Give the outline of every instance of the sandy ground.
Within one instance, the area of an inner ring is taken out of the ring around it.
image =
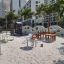
[[[59,37],[57,37],[56,41],[52,43],[48,43],[42,42],[38,41],[40,42],[36,45],[38,46],[36,47],[31,48],[30,45],[31,47],[31,42],[29,42],[29,48],[28,46],[29,49],[26,48],[27,44],[26,43],[26,38],[28,37],[24,36],[22,37],[14,37],[14,40],[12,41],[8,41],[8,43],[5,43],[1,44],[1,51],[2,55],[0,55],[0,64],[64,64],[64,39]],[[40,43],[43,43],[43,47],[40,47]]]

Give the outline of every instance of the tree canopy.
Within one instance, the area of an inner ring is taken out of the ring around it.
[[[8,11],[7,18],[9,21],[15,20],[19,17],[13,12],[15,11],[10,11],[9,13]]]
[[[20,11],[22,12],[20,13],[22,17],[23,15],[24,17],[24,19],[30,18],[33,13],[30,8],[26,8]]]

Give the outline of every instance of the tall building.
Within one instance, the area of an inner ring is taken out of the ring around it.
[[[17,14],[19,10],[23,8],[26,3],[26,0],[12,0],[12,9],[15,10],[15,11]]]
[[[4,16],[3,15],[5,16],[5,10],[8,11],[16,10],[15,11],[15,13],[18,14],[18,11],[23,8],[26,3],[26,0],[0,0],[0,16]]]
[[[29,8],[34,12],[36,12],[36,9],[40,4],[44,3],[42,4],[46,4],[55,3],[56,0],[27,0],[29,1],[25,4],[24,8]]]
[[[10,0],[2,0],[4,7],[5,5],[5,10],[10,11]]]
[[[36,12],[36,8],[41,4],[44,3],[44,0],[27,0],[29,1],[25,4],[24,8],[29,8],[34,12]]]
[[[6,11],[10,11],[10,0],[0,0],[0,17],[4,17],[6,12],[5,13],[5,9]]]
[[[32,12],[35,12],[36,14],[36,9],[37,9],[39,5],[44,4],[53,4],[57,1],[55,0],[29,0],[25,5],[23,8],[23,9],[28,8],[30,8]],[[51,13],[50,18],[51,24],[56,24],[56,16],[55,18],[56,14],[57,13]],[[49,24],[48,23],[49,17],[49,15],[44,16],[46,17],[42,16],[44,19],[45,20],[43,20],[45,25]],[[37,19],[39,18],[38,16]],[[35,18],[36,18],[36,17],[35,16]]]
[[[1,0],[0,3],[0,17],[4,17],[5,16],[5,12],[4,9],[5,11],[5,6],[3,4],[3,0]]]
[[[14,10],[13,9],[13,0],[10,0],[10,11]]]
[[[0,7],[0,15],[4,15],[4,10],[10,11],[15,10],[16,15],[20,9],[27,8],[32,8],[30,9],[34,12],[36,12],[36,8],[41,4],[43,3],[44,5],[44,3],[47,4],[51,2],[52,3],[56,0],[1,0]],[[28,1],[28,2],[27,3],[27,1]]]

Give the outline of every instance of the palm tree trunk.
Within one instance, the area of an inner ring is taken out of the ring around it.
[[[48,34],[50,31],[50,16],[49,14],[48,26]]]

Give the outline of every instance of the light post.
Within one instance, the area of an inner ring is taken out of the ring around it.
[[[7,11],[5,9],[5,13],[6,25],[6,35],[7,33]]]
[[[1,54],[1,40],[0,42],[0,56]]]

